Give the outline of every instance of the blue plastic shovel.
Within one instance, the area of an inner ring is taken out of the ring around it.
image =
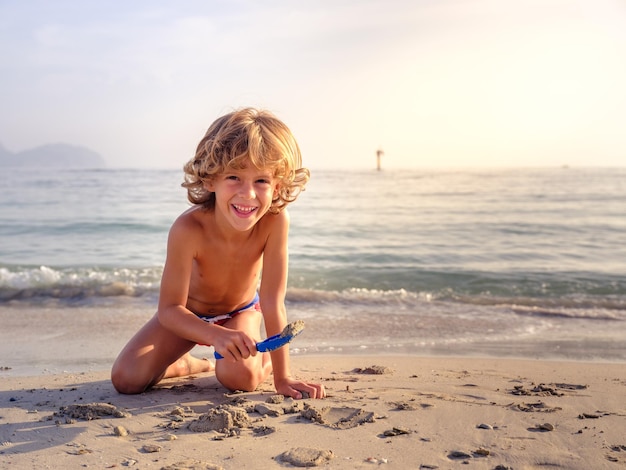
[[[287,325],[281,333],[271,336],[260,342],[256,343],[256,349],[260,352],[268,352],[276,350],[291,342],[304,328],[304,323],[301,319]],[[216,359],[222,359],[222,356],[215,350],[214,355]]]

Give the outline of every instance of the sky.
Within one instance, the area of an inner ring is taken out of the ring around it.
[[[626,157],[626,0],[270,0],[182,0],[175,2],[160,0],[109,1],[91,0],[0,0],[0,143],[12,153],[57,141],[84,146],[102,154],[109,167],[178,168],[193,155],[196,145],[214,119],[239,107],[252,106],[271,110],[292,129],[301,147],[305,166],[324,169],[374,168],[377,149],[383,149],[382,168],[578,166],[625,166]]]

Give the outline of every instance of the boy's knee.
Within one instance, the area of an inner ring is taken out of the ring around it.
[[[114,368],[111,373],[111,381],[114,387],[119,393],[124,394],[137,394],[141,393],[145,391],[146,387],[138,386],[136,382],[129,375],[123,371]]]
[[[263,380],[259,371],[245,367],[239,368],[227,368],[226,370],[216,371],[216,377],[223,386],[231,390],[236,390],[248,392],[255,391]]]

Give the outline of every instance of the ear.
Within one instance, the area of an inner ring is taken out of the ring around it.
[[[280,187],[280,183],[276,183],[273,190],[273,199],[276,199],[279,193]]]
[[[206,191],[211,192],[215,192],[215,188],[214,179],[212,178],[208,178],[203,181],[203,187]]]

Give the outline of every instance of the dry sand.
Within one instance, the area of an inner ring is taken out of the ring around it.
[[[324,400],[287,400],[275,395],[270,380],[254,393],[228,394],[211,374],[165,381],[153,390],[137,396],[123,396],[114,391],[105,371],[23,377],[0,371],[0,467],[20,469],[65,468],[266,469],[305,466],[339,469],[368,468],[437,469],[617,469],[626,467],[626,364],[615,364],[502,359],[399,356],[297,356],[291,359],[296,376],[324,383],[329,396]]]

